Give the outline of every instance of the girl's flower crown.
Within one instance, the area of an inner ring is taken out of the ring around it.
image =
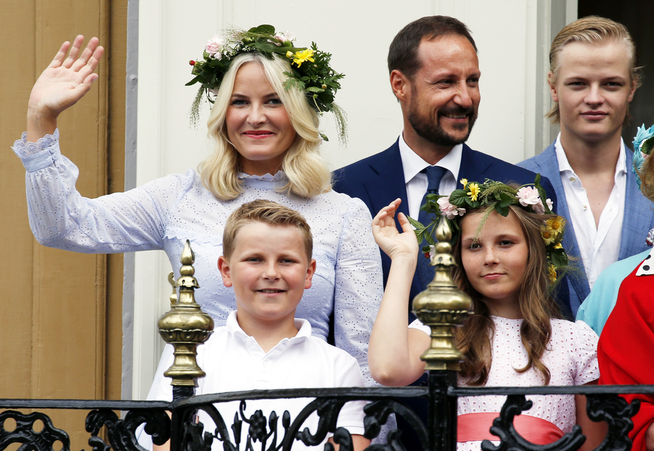
[[[641,189],[641,181],[640,172],[645,161],[651,154],[652,150],[654,147],[654,124],[648,130],[643,123],[637,130],[637,133],[633,141],[633,147],[634,151],[632,171],[636,176],[636,179],[639,189]],[[646,238],[646,243],[650,246],[654,245],[654,229],[651,229]]]
[[[331,54],[319,51],[313,42],[311,48],[294,46],[295,36],[287,32],[276,32],[272,25],[260,25],[247,31],[237,30],[228,30],[222,35],[215,35],[206,44],[202,60],[191,60],[193,79],[185,85],[202,84],[191,108],[191,118],[193,123],[197,123],[199,116],[199,107],[201,99],[205,96],[211,104],[214,100],[213,95],[219,88],[233,60],[240,54],[256,52],[270,59],[275,55],[286,58],[291,66],[291,72],[284,73],[289,77],[284,83],[285,90],[294,88],[304,92],[310,106],[319,114],[326,112],[334,112],[341,142],[346,140],[346,128],[344,112],[334,102],[335,93],[341,88],[339,81],[345,75],[335,72],[330,66]],[[326,140],[326,136],[320,135]]]
[[[553,204],[540,184],[541,174],[537,174],[533,186],[526,185],[516,188],[503,183],[487,179],[483,184],[462,179],[463,189],[457,189],[448,196],[440,196],[436,194],[427,194],[425,203],[420,209],[434,215],[434,219],[426,226],[411,218],[408,219],[414,227],[417,238],[420,243],[425,239],[429,245],[422,250],[427,252],[437,243],[433,237],[437,224],[442,216],[453,222],[455,233],[460,233],[460,219],[466,214],[467,210],[476,210],[484,207],[488,216],[493,210],[505,217],[509,214],[509,206],[515,205],[531,213],[552,215],[541,226],[541,235],[545,244],[549,270],[549,278],[551,283],[555,282],[568,266],[568,257],[561,244],[564,237],[565,219],[552,213]],[[541,199],[546,199],[544,204]]]
[[[640,172],[641,168],[644,163],[646,158],[650,155],[654,146],[654,124],[648,129],[646,129],[644,123],[637,129],[637,133],[634,138],[633,143],[634,154],[632,171],[637,175],[636,180],[640,189],[641,181],[638,173]]]

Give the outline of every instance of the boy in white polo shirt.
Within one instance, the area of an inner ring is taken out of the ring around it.
[[[305,289],[310,288],[317,262],[311,258],[313,241],[309,226],[301,215],[295,211],[271,201],[259,200],[242,205],[231,214],[226,224],[223,239],[223,255],[217,261],[225,286],[235,288],[236,310],[230,314],[224,327],[217,328],[207,342],[198,348],[198,363],[208,376],[199,380],[196,395],[256,389],[315,388],[365,386],[356,360],[347,353],[311,335],[311,327],[308,321],[294,318],[295,312]],[[215,403],[231,435],[230,440],[241,449],[246,449],[248,442],[261,439],[248,436],[250,425],[243,421],[240,444],[236,444],[231,426],[237,412],[240,420],[248,420],[259,408],[267,418],[273,409],[280,419],[284,411],[289,411],[292,421],[310,400],[306,398],[262,400],[248,400],[242,416],[239,412],[239,402]],[[349,402],[342,408],[337,426],[346,428],[352,435],[354,450],[363,450],[370,442],[363,437],[363,402]],[[162,374],[173,362],[172,345],[167,345],[158,368],[148,399],[172,400],[172,390],[169,379]],[[215,426],[207,414],[200,410],[200,420],[204,425],[204,431],[215,433]],[[312,433],[316,432],[318,417],[314,413],[300,428],[309,427]],[[312,448],[307,447],[300,441],[295,441],[292,450],[323,449],[324,443]],[[277,444],[281,443],[284,433],[282,425],[278,418]],[[223,449],[222,443],[214,438],[213,449]],[[269,447],[273,434],[265,447]]]

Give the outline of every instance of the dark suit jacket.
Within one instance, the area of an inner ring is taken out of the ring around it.
[[[568,280],[571,304],[576,312],[577,308],[589,294],[590,289],[581,260],[579,248],[569,211],[565,194],[561,179],[554,143],[540,154],[518,164],[522,167],[537,172],[549,178],[558,197],[559,203],[555,205],[558,214],[566,218],[566,232],[562,243],[567,253],[572,257],[577,259],[580,271],[571,273]],[[636,180],[636,176],[631,170],[633,163],[633,152],[627,148],[626,153],[627,178],[621,241],[618,260],[624,259],[648,249],[645,239],[649,230],[654,227],[654,205],[640,193]]]
[[[408,216],[407,195],[398,141],[384,151],[335,171],[333,175],[333,190],[362,199],[374,217],[378,211],[397,198],[402,200],[399,210]],[[464,144],[457,188],[461,188],[460,179],[466,178],[470,181],[484,182],[486,178],[507,183],[514,182],[521,184],[534,183],[534,173],[501,160],[471,149]],[[543,177],[541,184],[556,207],[557,201],[555,192],[550,181]],[[413,279],[410,297],[412,299],[427,287],[421,285],[416,274]],[[386,282],[390,268],[390,260],[382,251],[382,263],[384,283]],[[560,292],[558,297],[564,311],[569,311],[567,293]]]

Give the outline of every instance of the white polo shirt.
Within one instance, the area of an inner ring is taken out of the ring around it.
[[[403,168],[406,189],[409,214],[411,217],[417,219],[422,201],[428,186],[427,174],[420,172],[430,165],[413,151],[405,142],[401,133],[399,140],[399,147]],[[444,195],[448,195],[456,189],[457,182],[462,156],[462,144],[454,146],[452,150],[435,165],[447,169],[448,172],[443,176],[439,186],[439,194]]]
[[[295,337],[282,339],[275,347],[265,353],[253,337],[247,335],[238,324],[235,311],[228,316],[225,326],[217,328],[204,345],[198,347],[198,364],[208,375],[198,380],[196,395],[238,391],[301,388],[364,387],[364,382],[357,361],[346,352],[328,344],[323,340],[311,336],[311,323],[302,319],[295,319],[295,325],[299,331]],[[289,411],[292,421],[311,400],[307,398],[295,399],[257,400],[246,401],[245,417],[249,418],[256,410],[261,409],[266,419],[273,410],[278,414],[278,445],[283,437],[282,416],[285,410]],[[162,375],[174,361],[172,345],[166,345],[153,383],[147,399],[172,401],[171,379]],[[346,428],[351,434],[363,434],[364,401],[347,403],[340,412],[337,426]],[[239,402],[215,403],[234,441],[231,426],[239,409]],[[200,410],[200,420],[204,426],[204,431],[214,432],[216,426],[207,414]],[[319,417],[314,413],[303,424],[300,430],[309,427],[312,433],[316,432]],[[245,450],[249,424],[243,422],[240,450]],[[300,440],[293,444],[293,450],[322,449],[324,445],[308,448]],[[214,439],[212,450],[223,451],[222,442]],[[138,440],[145,448],[150,437],[142,433]]]
[[[621,240],[626,190],[626,155],[624,141],[620,140],[620,151],[615,170],[614,179],[614,185],[608,200],[600,217],[599,223],[596,227],[587,193],[578,177],[569,164],[567,157],[561,145],[560,133],[555,142],[555,150],[559,165],[560,174],[572,223],[590,288],[592,289],[595,281],[601,272],[611,264],[618,260]]]

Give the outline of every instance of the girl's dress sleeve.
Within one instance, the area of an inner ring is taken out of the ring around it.
[[[77,166],[59,152],[58,130],[52,135],[48,135],[35,143],[26,143],[26,134],[14,144],[13,149],[26,169],[26,191],[30,227],[37,241],[45,246],[85,253],[107,253],[128,252],[142,250],[161,249],[168,208],[182,195],[188,177],[168,176],[124,193],[116,193],[93,199],[83,197],[75,187],[79,172]]]
[[[597,355],[597,346],[599,338],[597,334],[583,321],[575,321],[576,331],[576,335],[572,341],[575,346],[576,377],[574,381],[575,385],[582,385],[599,380],[599,369]]]
[[[358,199],[351,198],[344,219],[344,224],[339,242],[335,268],[334,319],[334,336],[336,346],[346,351],[356,358],[360,366],[367,385],[376,384],[370,375],[367,358],[367,352],[370,335],[381,301],[383,289],[380,251],[374,240],[371,227],[372,219],[368,210],[364,203]]]

